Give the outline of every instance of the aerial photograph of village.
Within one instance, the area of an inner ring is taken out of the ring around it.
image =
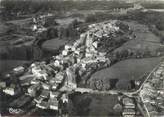
[[[164,0],[0,0],[0,117],[82,117],[164,117]]]

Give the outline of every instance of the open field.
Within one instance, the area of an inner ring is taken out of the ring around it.
[[[18,60],[0,60],[0,73],[7,72],[8,72],[14,68],[21,65],[25,63],[28,63],[28,61]]]
[[[149,30],[148,26],[144,25],[145,24],[140,24],[134,21],[129,21],[131,22],[125,22],[127,25],[128,23],[128,25],[135,34],[136,38],[136,40],[147,41],[159,43],[160,42],[160,38],[158,37],[150,31]]]
[[[1,22],[0,23],[0,35],[4,33],[5,33],[8,28],[6,25]]]
[[[149,53],[155,54],[158,49],[163,47],[160,42],[160,37],[156,36],[156,35],[149,31],[148,27],[145,25],[140,24],[136,22],[132,21],[133,22],[124,22],[128,24],[133,31],[136,37],[134,37],[136,38],[125,43],[120,47],[114,50],[113,52],[115,52],[123,50],[143,51],[143,52],[148,50],[149,51],[151,52]]]
[[[19,26],[23,25],[27,24],[26,25],[30,23],[32,20],[31,18],[26,18],[26,19],[12,20],[5,23],[7,23],[15,25],[19,25]]]
[[[109,116],[109,115],[113,117],[115,116],[116,117],[120,116],[120,113],[115,112],[113,108],[115,104],[119,103],[118,102],[117,97],[117,95],[95,95],[87,94],[83,94],[81,95],[76,95],[74,96],[72,102],[73,100],[73,104],[76,111],[76,114],[81,116]]]
[[[97,79],[97,80],[100,79],[118,79],[122,80],[120,79],[129,80],[136,79],[136,80],[140,78],[142,78],[140,77],[146,73],[150,72],[162,59],[162,57],[155,57],[157,58],[153,58],[137,59],[131,59],[122,61],[115,64],[109,68],[104,69],[97,72],[92,75],[90,81]]]
[[[135,40],[131,40],[125,43],[120,47],[114,50],[114,52],[120,51],[123,50],[128,50],[128,49],[132,50],[136,50],[143,51],[143,52],[147,50],[148,49],[151,53],[155,53],[158,49],[164,47],[159,43],[154,43],[145,41]]]
[[[106,95],[102,96],[95,95],[91,97],[93,98],[91,103],[89,107],[90,110],[89,115],[96,116],[110,116],[114,115],[116,117],[116,116],[120,116],[120,113],[115,112],[113,108],[115,104],[119,103],[118,102],[117,97],[116,95],[109,95],[111,96]]]
[[[60,49],[58,48],[66,44],[68,42],[66,40],[62,39],[50,39],[52,40],[48,40],[43,43],[42,46],[43,49],[51,51],[49,50],[55,50]]]

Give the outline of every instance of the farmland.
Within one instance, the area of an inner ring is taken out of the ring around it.
[[[118,95],[110,95],[112,96],[104,95],[102,96],[98,95],[94,95],[83,94],[79,95],[75,95],[72,100],[73,101],[74,109],[75,109],[77,113],[74,114],[74,116],[78,115],[85,116],[104,116],[111,115],[120,116],[120,115],[119,111],[118,113],[113,109],[114,105],[118,103],[117,96]]]
[[[0,60],[0,73],[12,71],[11,70],[16,67],[24,64],[24,63],[28,63],[28,61],[16,60]]]
[[[131,22],[126,22],[133,31],[133,32],[135,35],[135,39],[129,41],[125,43],[121,46],[114,50],[113,53],[120,52],[125,50],[129,51],[133,51],[134,53],[141,52],[146,53],[147,51],[150,57],[157,56],[157,53],[161,51],[159,51],[160,49],[163,50],[164,48],[164,47],[161,43],[161,37],[160,37],[156,35],[152,32],[150,31],[148,26],[143,24],[138,23],[134,21],[129,21]],[[162,54],[163,56],[163,53]]]
[[[58,49],[62,46],[63,46],[68,42],[66,40],[58,39],[50,39],[52,40],[48,40],[43,43],[42,48],[46,50],[53,51]]]
[[[153,68],[157,66],[164,57],[164,26],[163,13],[152,10],[159,7],[163,8],[162,4],[158,3],[153,6],[140,3],[139,4],[120,1],[77,1],[63,1],[57,0],[40,1],[24,0],[23,2],[19,0],[3,0],[3,7],[0,13],[2,20],[0,18],[0,75],[4,75],[9,73],[10,79],[17,79],[10,82],[4,87],[4,79],[0,79],[0,88],[3,92],[1,94],[6,93],[6,89],[11,88],[21,90],[21,94],[17,95],[19,101],[19,96],[27,94],[34,99],[31,103],[35,102],[34,110],[40,108],[37,112],[33,112],[33,109],[27,110],[28,116],[34,115],[43,116],[104,116],[115,117],[122,116],[125,108],[130,108],[125,106],[122,100],[126,94],[130,99],[133,95],[139,97],[138,94],[134,93],[146,78]],[[2,95],[0,97],[4,103],[2,105],[8,115],[10,111],[8,107],[10,100]],[[27,72],[20,77],[15,77],[19,75],[13,68],[22,65]],[[135,112],[140,111],[136,109],[137,102],[134,102],[135,107],[132,107]],[[26,81],[19,81],[25,74]],[[117,111],[113,108],[119,103],[120,104]],[[11,98],[11,102],[15,100],[15,97],[9,96]],[[54,97],[57,93],[61,93],[60,96]],[[36,86],[40,89],[30,89]],[[33,63],[30,67],[27,63]],[[30,93],[34,91],[35,95]],[[0,107],[0,115],[2,114]],[[16,116],[20,115],[12,114]]]
[[[119,62],[115,64],[109,68],[104,69],[97,72],[92,75],[88,82],[93,88],[93,83],[100,80],[104,81],[104,83],[103,85],[105,85],[105,83],[109,83],[106,81],[109,81],[111,79],[118,79],[120,82],[122,86],[118,86],[121,87],[126,87],[128,82],[131,80],[138,80],[142,78],[142,77],[145,73],[149,73],[162,59],[162,57],[157,57],[159,58],[153,58],[135,59],[130,59]]]

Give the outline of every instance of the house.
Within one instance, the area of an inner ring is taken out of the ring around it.
[[[155,100],[158,105],[163,105],[164,107],[163,103],[164,105],[164,98],[161,96],[157,96],[156,100]]]
[[[149,103],[153,101],[152,100],[149,96],[145,95],[143,98],[143,102],[145,103]]]
[[[157,93],[161,95],[163,95],[164,98],[164,90],[162,89],[163,90],[158,90]]]
[[[37,31],[37,25],[35,23],[32,27],[32,31]]]
[[[131,109],[127,108],[129,109],[123,109],[122,115],[124,116],[122,117],[130,117],[128,116],[132,117],[135,117],[136,112],[134,111],[136,110],[129,108]]]
[[[1,89],[6,88],[6,82],[2,81],[0,83],[0,89],[3,88]]]
[[[49,84],[53,85],[55,83],[56,79],[54,77],[49,80]]]
[[[33,74],[37,76],[37,75],[39,72],[40,71],[41,71],[40,67],[37,66],[35,67],[36,66],[32,67],[31,71],[32,73]],[[32,64],[32,66],[33,66],[33,65]]]
[[[65,50],[71,50],[72,46],[67,44],[66,46],[65,44]]]
[[[45,90],[43,89],[40,95],[42,98],[47,98],[45,99],[49,98],[50,94],[50,91],[49,90]]]
[[[163,69],[158,69],[155,73],[156,78],[157,77],[160,77],[163,71]]]
[[[59,102],[55,97],[54,99],[50,99],[49,101],[50,107],[50,109],[54,110],[58,110],[59,109],[58,105],[59,107]]]
[[[33,85],[39,84],[40,82],[40,81],[36,79],[32,79],[30,83]]]
[[[164,67],[164,62],[162,62],[160,66],[163,67]]]
[[[29,86],[31,83],[31,79],[29,78],[30,79],[20,80],[20,85],[23,86]]]
[[[3,89],[3,92],[9,95],[13,96],[17,93],[15,93],[15,89],[10,87]]]
[[[11,84],[10,87],[5,87],[7,88],[3,89],[3,92],[7,94],[12,96],[17,95],[20,93],[20,88],[18,88],[15,84]]]
[[[22,95],[22,96],[16,98],[18,99],[16,99],[9,104],[10,107],[15,107],[20,108],[26,106],[26,104],[30,103],[32,99],[31,97],[26,95]]]
[[[150,112],[156,110],[156,107],[152,105],[152,104],[148,102],[149,103],[145,103],[145,107],[146,106],[148,111]]]
[[[135,108],[134,100],[130,98],[126,97],[122,99],[122,102],[125,108]]]
[[[77,86],[76,79],[76,75],[74,69],[75,68],[70,67],[66,69],[66,77],[67,75],[66,83],[69,87],[74,88],[78,87]]]
[[[37,92],[39,91],[41,87],[40,84],[36,84],[38,85],[33,85],[28,88],[28,90],[27,90],[29,95],[33,97],[35,97]]]
[[[159,90],[164,90],[164,80],[160,80],[158,83],[157,85],[156,83],[156,88]]]
[[[80,51],[79,50],[75,50],[74,54],[79,55],[80,55]]]
[[[55,83],[52,85],[52,90],[56,90],[58,88],[59,84]]]
[[[42,102],[44,98],[43,99],[40,95],[39,97],[34,98],[34,101],[37,103],[41,103]]]
[[[85,53],[85,57],[90,58],[91,58],[97,54],[98,53],[92,52],[94,51],[90,51]]]
[[[38,78],[44,78],[42,79],[47,80],[48,75],[46,71],[44,70],[40,71],[37,73]]]
[[[152,89],[152,85],[151,82],[146,82],[145,84],[144,82],[143,88],[146,89]]]
[[[43,109],[48,109],[49,107],[49,103],[45,101],[41,101],[41,103],[36,104],[36,107]]]
[[[20,81],[28,79],[33,79],[35,76],[32,74],[26,74],[28,75],[24,75],[20,77],[19,76],[19,80],[22,80]]]
[[[19,74],[23,73],[25,70],[26,69],[22,66],[19,66],[13,69],[14,73]]]
[[[63,50],[62,53],[63,56],[67,56],[68,55],[68,51],[67,50]]]
[[[60,61],[59,60],[55,60],[54,65],[55,66],[57,67],[60,66]]]
[[[68,103],[69,99],[68,94],[63,94],[61,97],[62,102],[64,103]]]
[[[110,60],[108,59],[104,56],[97,56],[96,60],[97,58],[97,61],[105,62],[104,63],[109,61],[109,65],[110,64]]]
[[[94,43],[92,44],[95,49],[97,49],[98,45],[98,41],[94,41],[96,42],[92,42]]]
[[[56,91],[50,91],[50,99],[57,98],[59,98],[61,94],[60,92]]]
[[[57,73],[55,77],[56,79],[55,78],[56,83],[61,83],[64,79],[64,73],[62,72],[58,72],[60,73]]]
[[[46,83],[43,83],[42,81],[42,88],[46,90],[50,90],[50,85]]]

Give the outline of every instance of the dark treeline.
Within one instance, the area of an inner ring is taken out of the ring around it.
[[[49,0],[51,1],[44,0],[40,1],[34,0],[28,0],[24,1],[20,0],[2,0],[1,4],[4,8],[4,11],[7,13],[11,13],[11,14],[20,12],[23,14],[27,14],[41,12],[45,12],[53,10],[56,11],[66,11],[74,9],[83,10],[109,10],[117,8],[126,8],[133,7],[133,3],[127,3],[119,1],[59,1],[61,0],[53,1]],[[149,3],[145,2],[140,4],[146,8],[157,9],[164,8],[164,4],[160,3]]]
[[[10,47],[6,47],[4,48],[5,52],[4,50],[3,52],[1,48],[0,55],[0,60],[8,60],[6,59],[11,60],[39,60],[42,56],[43,53],[42,52],[38,47],[26,46],[18,47],[14,47],[8,46]]]
[[[40,11],[41,12],[55,10],[53,11],[58,11],[63,10],[61,11],[66,11],[74,9],[83,10],[107,10],[117,8],[125,8],[132,7],[132,4],[127,3],[123,3],[114,1],[107,2],[107,1],[73,1],[36,1],[30,0],[26,1],[14,0],[3,0],[2,3],[2,5],[4,8],[5,13],[9,13],[10,14],[21,12],[23,14],[27,14],[36,13]]]
[[[142,6],[144,6],[144,8],[151,9],[164,9],[164,4],[161,2],[162,3],[158,2],[151,2],[153,3],[149,2],[150,3],[144,2],[146,3],[141,3]]]
[[[155,25],[158,30],[164,30],[164,13],[162,12],[157,12],[153,11],[143,12],[140,10],[131,10],[133,11],[128,11],[127,14],[122,15],[116,14],[114,15],[109,12],[101,13],[98,12],[92,15],[90,15],[87,17],[86,18],[86,22],[92,23],[93,22],[98,22],[110,19],[126,20],[134,20],[139,22],[140,23],[148,25]]]

